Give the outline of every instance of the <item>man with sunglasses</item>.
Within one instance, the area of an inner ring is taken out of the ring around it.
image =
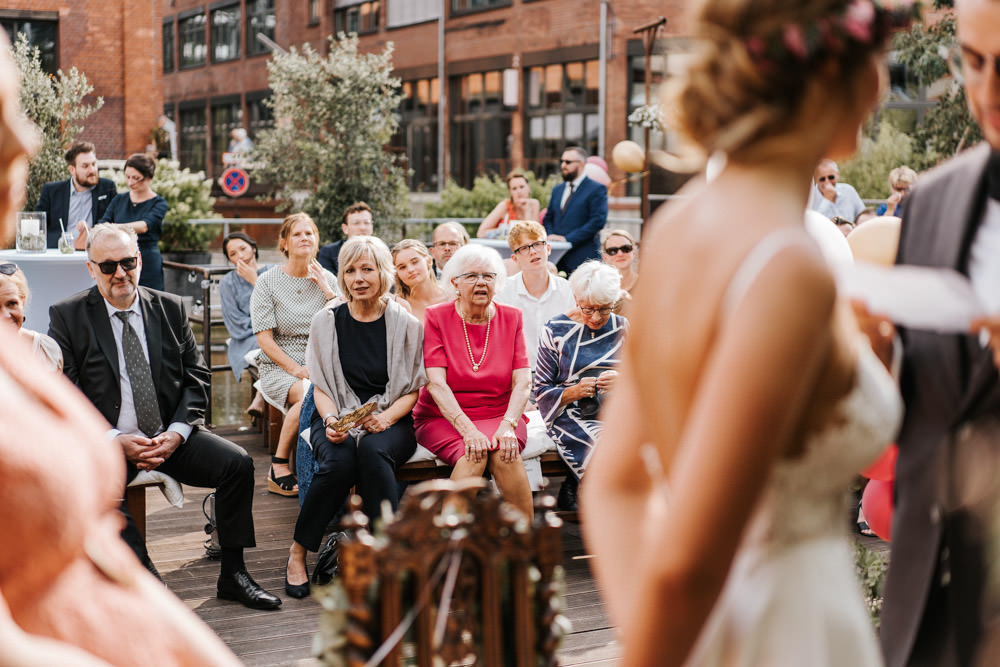
[[[958,66],[955,73],[963,84],[970,111],[981,128],[985,141],[922,176],[907,196],[896,263],[953,269],[965,274],[989,316],[973,322],[967,334],[946,334],[900,327],[897,338],[889,321],[875,317],[862,318],[876,345],[887,345],[902,356],[900,387],[906,406],[896,467],[891,563],[884,591],[880,633],[888,667],[907,665],[1000,665],[998,617],[997,527],[1000,513],[1000,379],[1000,155],[1000,0],[957,0],[956,15]]]
[[[557,185],[553,190],[543,222],[549,241],[568,241],[572,246],[559,260],[557,267],[569,274],[585,261],[592,259],[600,259],[600,232],[606,224],[608,210],[607,187],[585,176],[584,167],[588,156],[586,150],[572,145],[564,151],[560,160],[560,169],[564,183]]]
[[[246,571],[242,550],[255,546],[252,506],[254,487],[253,459],[241,448],[203,428],[210,376],[177,296],[138,286],[142,264],[135,233],[129,226],[106,223],[94,226],[87,239],[88,269],[97,285],[50,307],[50,334],[63,350],[65,375],[78,387],[112,426],[110,434],[123,449],[129,482],[142,470],[158,470],[185,484],[216,489],[216,513],[223,558],[216,596],[259,609],[276,609],[282,601],[259,586]],[[147,567],[154,572],[143,539],[122,505],[128,522],[122,536]]]
[[[815,169],[814,178],[817,192],[813,193],[811,204],[811,208],[831,219],[838,216],[853,222],[865,208],[863,201],[853,186],[839,182],[839,168],[833,160],[823,159]]]

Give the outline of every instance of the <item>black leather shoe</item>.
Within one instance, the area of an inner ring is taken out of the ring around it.
[[[281,607],[281,599],[269,593],[257,584],[245,569],[230,575],[220,575],[217,584],[217,597],[220,599],[237,601],[250,608],[265,610],[273,610]]]
[[[302,584],[294,585],[289,582],[287,575],[287,563],[286,566],[286,575],[284,585],[286,594],[295,599],[301,599],[310,595],[310,586],[308,570],[306,572],[306,581]]]
[[[579,483],[577,479],[571,475],[567,475],[560,488],[557,498],[557,509],[561,511],[571,512],[578,511],[577,492]]]

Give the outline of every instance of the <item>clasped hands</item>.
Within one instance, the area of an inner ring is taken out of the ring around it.
[[[618,371],[612,370],[606,370],[596,377],[584,377],[577,383],[567,388],[565,391],[570,393],[571,400],[575,401],[581,398],[593,397],[598,393],[603,393],[611,390],[618,375]]]
[[[128,434],[120,433],[115,438],[124,451],[126,459],[136,465],[139,470],[153,470],[165,462],[183,441],[181,435],[174,431],[165,431],[150,439],[140,434]]]
[[[507,463],[517,460],[519,453],[518,441],[514,429],[508,421],[502,420],[492,438],[488,438],[485,434],[474,427],[463,435],[466,456],[471,463],[479,463],[485,460],[488,455],[488,451],[499,451],[501,461]]]
[[[378,433],[384,431],[390,427],[393,422],[381,412],[370,414],[363,419],[353,424],[344,431],[339,431],[328,425],[324,422],[326,438],[332,443],[337,444],[341,443],[346,439],[349,434],[350,429],[359,426],[369,433]],[[336,421],[332,415],[327,421]]]

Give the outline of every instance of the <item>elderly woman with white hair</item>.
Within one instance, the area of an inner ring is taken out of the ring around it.
[[[418,442],[453,467],[452,480],[490,473],[505,499],[530,517],[533,513],[531,490],[521,456],[527,437],[527,420],[523,414],[530,390],[530,367],[523,331],[522,313],[518,308],[494,302],[494,295],[503,288],[506,276],[502,259],[496,251],[485,246],[470,244],[459,249],[446,265],[441,283],[455,292],[455,300],[428,307],[425,312],[424,355],[428,384],[421,392],[413,412]]]
[[[374,522],[385,500],[395,509],[400,498],[394,470],[409,459],[416,447],[411,411],[417,399],[417,391],[425,382],[422,349],[422,325],[388,293],[394,278],[391,254],[386,244],[376,237],[360,236],[345,241],[338,256],[338,284],[346,300],[321,309],[312,319],[306,359],[314,390],[315,411],[311,419],[310,441],[318,467],[305,495],[295,529],[286,571],[285,592],[296,599],[307,596],[310,588],[305,565],[306,551],[317,551],[328,524],[356,484],[368,518]],[[339,423],[341,418],[370,403],[375,403],[374,411],[350,424]]]
[[[616,378],[628,320],[612,312],[622,295],[621,275],[616,268],[591,259],[578,267],[568,280],[577,306],[567,313],[552,318],[546,325],[539,344],[534,383],[535,398],[549,434],[557,446],[558,451],[577,481],[581,478],[603,426],[598,414],[603,396],[611,389]],[[572,480],[566,492],[572,494]]]

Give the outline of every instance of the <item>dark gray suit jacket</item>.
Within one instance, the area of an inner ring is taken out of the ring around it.
[[[982,348],[972,336],[901,330],[904,358],[900,385],[907,411],[899,437],[891,556],[880,634],[889,667],[916,664],[946,664],[933,660],[927,648],[952,632],[959,653],[952,664],[968,664],[980,638],[983,577],[980,527],[993,516],[977,515],[967,496],[971,473],[990,469],[1000,445],[995,428],[1000,417],[1000,382],[990,350]],[[968,251],[982,218],[985,197],[985,168],[990,155],[989,145],[980,144],[922,177],[907,199],[896,263],[951,268],[967,273]],[[967,447],[978,438],[980,449],[972,466],[966,465]],[[997,479],[997,469],[988,474]]]
[[[139,286],[138,291],[143,318],[152,376],[156,391],[163,427],[175,422],[185,423],[194,427],[203,425],[210,375],[184,314],[181,300],[176,296]],[[96,286],[49,307],[50,327],[48,332],[62,348],[64,362],[64,373],[94,404],[111,425],[117,424],[121,401],[117,348],[104,300]]]
[[[63,181],[53,182],[44,184],[35,210],[47,212],[47,247],[56,249],[61,228],[59,223],[60,217],[67,229],[76,225],[76,221],[69,221],[69,204],[71,183],[69,179]],[[108,206],[111,200],[117,193],[114,181],[101,177],[91,193],[92,220],[94,224],[98,223]]]

